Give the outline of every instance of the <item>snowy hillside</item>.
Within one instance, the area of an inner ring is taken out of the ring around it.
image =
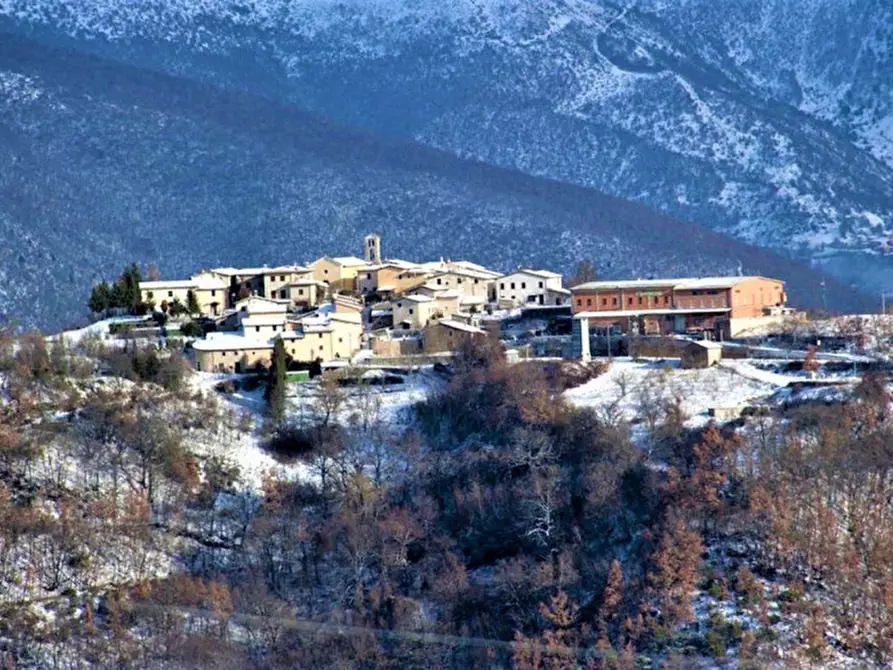
[[[255,95],[239,93],[8,35],[0,41],[0,63],[6,96],[0,104],[0,230],[8,243],[0,246],[0,322],[5,312],[30,326],[61,327],[85,315],[90,285],[99,279],[115,279],[127,262],[156,263],[166,278],[185,276],[204,267],[306,262],[324,254],[356,253],[364,233],[380,232],[389,255],[420,260],[442,257],[464,258],[506,271],[525,263],[566,272],[582,259],[591,259],[605,276],[717,274],[737,271],[783,277],[795,304],[822,306],[821,274],[763,249],[743,244],[699,226],[682,223],[643,206],[594,191],[464,159],[421,145],[348,128]],[[828,280],[825,295],[829,307],[872,310],[873,302],[840,284]],[[58,290],[42,290],[50,277]]]
[[[885,284],[890,264],[883,245],[893,234],[893,103],[891,77],[892,8],[882,0],[736,0],[645,3],[574,0],[458,0],[454,2],[283,0],[224,1],[140,0],[124,4],[99,0],[6,0],[0,4],[0,28],[106,55],[140,67],[153,68],[279,99],[355,126],[426,143],[464,156],[593,187],[662,209],[673,215],[824,264],[839,277],[872,288]]]

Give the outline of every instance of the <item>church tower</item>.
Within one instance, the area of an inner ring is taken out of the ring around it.
[[[370,234],[365,237],[364,242],[365,255],[364,256],[366,262],[370,264],[375,264],[377,265],[381,263],[381,243],[380,236],[374,234]]]

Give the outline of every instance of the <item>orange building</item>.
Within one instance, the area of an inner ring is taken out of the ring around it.
[[[673,332],[701,331],[710,330],[720,332],[729,337],[768,320],[777,320],[785,309],[786,296],[783,281],[756,276],[719,277],[589,282],[572,288],[572,305],[575,317],[587,319],[592,327],[619,327],[623,332],[658,335]]]

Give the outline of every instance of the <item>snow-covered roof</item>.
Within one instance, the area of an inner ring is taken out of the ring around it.
[[[553,272],[547,270],[527,268],[520,268],[517,270],[503,275],[499,278],[504,278],[519,275],[535,276],[536,277],[546,279],[562,278],[561,274]]]
[[[464,295],[459,302],[463,305],[476,305],[485,304],[489,301],[486,297],[482,296]]]
[[[406,300],[419,303],[426,302],[431,302],[435,299],[427,295],[417,294],[408,295],[404,296],[399,300]]]
[[[259,296],[250,296],[236,302],[235,306],[238,310],[247,312],[249,314],[265,314],[263,313],[284,314],[287,310],[287,302],[283,302]]]
[[[671,308],[670,309],[616,310],[594,311],[580,312],[574,315],[575,319],[596,318],[631,317],[635,316],[685,314],[701,314],[710,313],[729,312],[731,308],[693,308],[689,309]]]
[[[330,260],[340,265],[349,267],[364,266],[368,263],[363,259],[353,256],[344,256],[340,257],[326,257]]]
[[[434,296],[435,300],[450,300],[454,299],[461,298],[463,294],[462,292],[455,289],[447,289],[449,290],[438,291]]]
[[[462,322],[447,319],[443,319],[435,323],[437,323],[448,328],[469,333],[485,335],[487,334],[484,330]]]
[[[286,319],[284,314],[266,313],[250,314],[244,316],[241,320],[241,325],[245,327],[282,325],[284,327],[286,323]]]
[[[266,266],[258,267],[236,268],[231,267],[215,268],[210,271],[214,273],[229,276],[255,276],[269,274],[282,274],[297,273],[301,274],[311,272],[309,268],[298,265],[285,265],[281,266],[271,267]]]
[[[721,343],[705,340],[695,340],[688,343],[691,344],[696,345],[706,349],[720,350],[723,348]]]
[[[671,288],[677,290],[715,289],[729,288],[746,281],[766,278],[755,276],[729,276],[725,277],[674,278],[654,279],[645,279],[610,281],[600,281],[590,282],[574,286],[572,290],[632,289],[665,288]]]
[[[162,290],[185,289],[192,289],[197,288],[197,283],[191,279],[186,280],[170,280],[150,281],[140,282],[139,286],[141,290]]]
[[[208,334],[205,339],[195,341],[192,345],[193,349],[200,351],[248,350],[255,349],[270,349],[274,346],[272,342],[268,340],[255,339],[231,333],[217,333],[213,332]]]

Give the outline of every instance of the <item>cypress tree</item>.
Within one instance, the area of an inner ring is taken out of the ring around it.
[[[285,416],[287,376],[287,358],[283,340],[277,339],[274,346],[272,361],[266,392],[266,398],[269,417],[277,426],[281,424]]]
[[[191,317],[192,316],[201,312],[201,309],[196,295],[194,291],[190,289],[187,292],[187,303],[186,307]]]

